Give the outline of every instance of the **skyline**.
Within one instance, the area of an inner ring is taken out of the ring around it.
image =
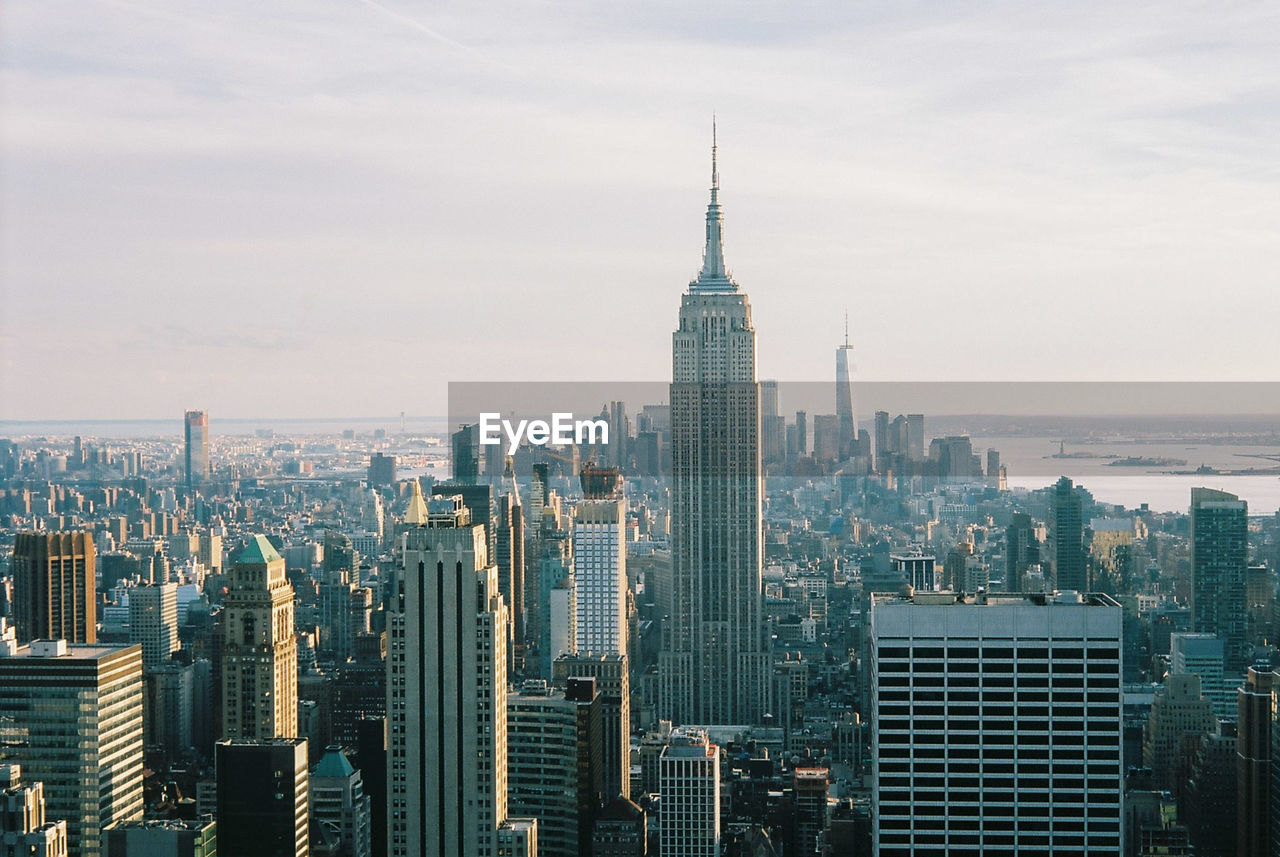
[[[1267,373],[1267,321],[1280,306],[1267,274],[1280,238],[1263,226],[1280,214],[1272,149],[1277,58],[1269,53],[1280,15],[1272,9],[1014,7],[997,3],[947,11],[757,7],[732,20],[719,7],[616,9],[600,20],[582,6],[515,5],[493,12],[366,1],[263,12],[246,4],[210,14],[143,3],[94,5],[70,21],[40,3],[7,3],[0,28],[6,121],[0,128],[0,268],[6,312],[0,331],[0,419],[84,419],[117,411],[123,395],[149,419],[196,407],[233,417],[268,396],[277,418],[314,417],[314,389],[339,389],[349,413],[441,412],[446,380],[575,378],[560,352],[626,352],[615,363],[621,381],[665,376],[672,303],[698,266],[711,112],[718,113],[727,264],[761,314],[760,377],[825,377],[849,308],[859,380],[1263,379]],[[58,318],[58,338],[25,319]],[[423,382],[386,368],[418,365]],[[447,82],[425,93],[415,79]]]

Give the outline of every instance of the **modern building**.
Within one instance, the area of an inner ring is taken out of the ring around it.
[[[1247,555],[1247,503],[1231,493],[1197,487],[1192,489],[1190,514],[1193,630],[1218,636],[1224,643],[1226,664],[1229,669],[1242,668],[1245,655],[1247,614],[1245,599]]]
[[[659,659],[658,716],[680,723],[758,723],[766,712],[771,669],[763,619],[762,568],[761,450],[759,444],[759,391],[756,374],[756,338],[749,301],[725,269],[716,149],[713,139],[711,197],[706,216],[706,245],[702,268],[682,298],[678,328],[673,335],[673,371],[671,388],[673,607],[670,643]]]
[[[336,845],[336,851],[346,857],[371,857],[371,809],[369,796],[365,795],[361,771],[355,768],[340,747],[331,745],[310,775],[310,792],[309,807],[312,826],[328,841]]]
[[[793,845],[792,854],[805,856],[818,855],[820,839],[829,822],[828,788],[829,784],[829,771],[825,768],[800,767],[794,769],[792,782],[795,805]]]
[[[853,348],[849,340],[848,317],[846,312],[844,343],[836,349],[835,356],[836,387],[835,394],[838,425],[838,460],[844,461],[856,455],[859,433],[852,384],[853,371],[852,358]]]
[[[873,807],[873,840],[881,856],[1061,853],[1118,854],[1121,846],[1121,607],[1111,598],[1067,593],[1045,596],[992,595],[959,598],[955,592],[873,597],[870,612],[872,739],[876,791]]]
[[[1215,716],[1221,719],[1235,719],[1237,715],[1237,697],[1238,683],[1228,681],[1224,675],[1224,664],[1225,650],[1223,641],[1212,634],[1189,632],[1172,632],[1170,636],[1170,660],[1169,673],[1174,674],[1196,673],[1201,679],[1201,694],[1212,703]]]
[[[1030,567],[1040,561],[1039,544],[1031,517],[1025,513],[1014,512],[1005,533],[1005,590],[1011,592],[1020,592],[1022,577]]]
[[[305,738],[237,739],[218,741],[215,750],[217,797],[218,849],[220,854],[241,857],[306,857],[310,854],[308,745]]]
[[[578,651],[604,655],[625,653],[627,649],[626,504],[621,491],[619,472],[616,468],[602,468],[588,465],[580,475],[585,498],[576,505],[572,527],[572,552],[575,587],[575,644]]]
[[[1057,590],[1087,591],[1088,585],[1083,530],[1083,516],[1082,499],[1074,487],[1072,480],[1064,476],[1056,483],[1052,497],[1050,538],[1053,552],[1053,565]]]
[[[904,580],[918,592],[933,591],[939,589],[935,555],[924,553],[922,547],[890,555],[890,569],[897,576]]]
[[[1276,692],[1280,685],[1280,676],[1268,669],[1249,668],[1244,685],[1238,688],[1237,797],[1237,857],[1271,857],[1271,783],[1273,760],[1273,727],[1276,711]]]
[[[92,534],[85,532],[50,533],[24,532],[15,536],[12,563],[14,581],[12,611],[19,644],[36,639],[62,639],[74,644],[91,644],[97,641],[96,586],[96,556]]]
[[[474,523],[461,494],[430,499],[426,524],[403,533],[403,571],[394,587],[389,623],[388,682],[389,783],[388,844],[391,857],[447,857],[460,854],[496,857],[500,826],[507,818],[507,608],[498,590],[498,569],[491,560],[485,527]]]
[[[224,610],[225,638],[222,659],[223,738],[290,738],[298,736],[297,711],[297,645],[294,627],[294,592],[286,577],[286,562],[264,535],[253,536],[236,558],[230,574]]]
[[[155,669],[163,666],[180,647],[178,628],[177,583],[154,583],[143,586],[132,587],[128,590],[129,632],[130,642],[141,645],[144,668]]]
[[[63,640],[36,640],[12,654],[0,654],[0,754],[7,763],[19,765],[26,781],[43,783],[47,818],[67,821],[68,857],[100,857],[103,831],[116,824],[143,817],[143,679],[140,646],[69,645]]]
[[[50,820],[46,813],[43,783],[37,782],[23,785],[21,775],[21,766],[17,764],[0,764],[0,857],[67,857],[67,822],[63,820]]]
[[[106,837],[106,857],[217,857],[218,851],[217,823],[209,816],[197,820],[165,819],[128,822],[107,832]],[[223,854],[228,853],[224,847]]]
[[[706,731],[694,729],[677,729],[672,732],[659,760],[659,790],[661,796],[659,854],[663,857],[719,857],[721,842],[721,808],[719,747],[710,743]]]
[[[394,484],[396,480],[396,468],[397,462],[395,456],[387,455],[380,452],[374,452],[370,457],[370,461],[367,471],[367,482],[373,488],[388,487]]]
[[[564,692],[552,690],[544,680],[529,680],[507,697],[508,805],[510,813],[537,819],[539,848],[542,853],[572,857],[589,857],[592,823],[604,800],[599,696],[593,679],[570,679]]]
[[[631,695],[628,656],[624,653],[600,654],[582,652],[560,656],[553,663],[553,683],[559,687],[565,687],[569,678],[594,678],[600,696],[603,788],[606,801],[618,796],[630,797],[630,769]]]
[[[185,434],[185,466],[186,488],[190,490],[208,480],[210,475],[209,432],[209,419],[206,411],[191,410],[185,412],[184,418]]]

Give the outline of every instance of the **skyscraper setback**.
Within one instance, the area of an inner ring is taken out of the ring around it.
[[[761,452],[759,445],[759,389],[756,377],[756,339],[749,302],[725,269],[716,151],[713,134],[711,195],[706,217],[706,244],[702,268],[682,299],[678,328],[673,335],[673,375],[670,393],[672,445],[673,609],[670,646],[660,656],[659,708],[662,716],[683,723],[757,723],[765,713],[770,669],[762,621],[761,560],[762,547]]]

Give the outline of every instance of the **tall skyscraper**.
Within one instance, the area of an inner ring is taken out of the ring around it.
[[[552,670],[554,684],[565,687],[569,678],[589,677],[595,679],[600,695],[602,739],[603,788],[606,800],[619,796],[630,797],[630,745],[631,723],[629,665],[627,653],[596,654],[581,652],[577,654],[565,654],[555,659]]]
[[[1029,567],[1039,561],[1039,542],[1030,516],[1021,512],[1014,512],[1011,521],[1006,530],[1006,545],[1005,590],[1011,592],[1021,592],[1021,578]]]
[[[393,594],[389,623],[388,682],[389,783],[388,844],[392,857],[497,856],[499,828],[507,818],[507,608],[498,589],[498,568],[490,559],[485,528],[473,522],[461,495],[431,498],[426,525],[404,532],[404,567]]]
[[[1194,630],[1217,635],[1223,642],[1228,670],[1244,666],[1247,614],[1245,602],[1247,553],[1247,503],[1231,493],[1200,487],[1192,488],[1190,515],[1192,579],[1192,613]]]
[[[124,647],[67,644],[64,640],[37,640],[11,654],[0,653],[0,760],[20,765],[26,781],[43,783],[47,818],[67,820],[68,857],[100,857],[103,831],[114,824],[143,817],[143,684],[141,648],[135,645]]]
[[[702,268],[682,299],[678,328],[673,335],[673,378],[670,390],[672,445],[672,531],[674,592],[670,642],[659,661],[659,716],[683,723],[758,723],[766,711],[771,670],[762,617],[761,451],[759,445],[759,392],[756,376],[756,339],[749,302],[725,269],[716,149],[713,139],[711,197],[706,216],[706,245]]]
[[[678,729],[673,732],[659,759],[659,789],[662,800],[660,816],[660,854],[664,857],[719,857],[721,840],[719,747],[709,743],[706,731],[691,729]]]
[[[451,436],[451,455],[452,481],[460,485],[474,484],[478,480],[480,469],[479,426],[474,424],[461,425]]]
[[[1240,857],[1271,857],[1271,785],[1273,758],[1272,730],[1276,717],[1276,692],[1280,676],[1268,669],[1249,668],[1244,685],[1238,688],[1237,853]]]
[[[912,598],[873,595],[870,620],[873,759],[877,789],[872,816],[879,855],[1119,854],[1121,841],[1121,607],[1108,597],[990,595],[958,601],[954,593],[918,593]]]
[[[308,748],[306,738],[274,738],[270,739],[234,739],[218,742],[215,752],[217,796],[218,853],[246,857],[307,857],[310,853],[310,826]]]
[[[209,421],[207,412],[192,410],[185,412],[184,422],[185,430],[185,468],[186,486],[189,490],[207,481],[210,475],[209,434]]]
[[[1167,675],[1163,688],[1157,691],[1144,727],[1143,744],[1143,764],[1151,770],[1153,786],[1159,790],[1174,790],[1177,784],[1184,735],[1212,731],[1215,721],[1212,705],[1202,694],[1200,678],[1195,672]]]
[[[254,738],[258,739],[291,738],[298,735],[297,704],[297,645],[294,627],[294,592],[286,577],[286,562],[264,535],[255,536],[249,540],[232,567],[225,603],[225,640],[222,662],[223,737],[229,739]]]
[[[31,532],[16,534],[12,562],[14,582],[13,611],[18,642],[23,643],[35,639],[63,639],[73,643],[96,643],[96,555],[92,535],[86,532],[48,534]]]
[[[848,317],[846,312],[845,319],[845,334],[844,343],[836,349],[835,355],[836,383],[836,414],[838,421],[839,438],[838,443],[838,460],[844,461],[852,457],[857,451],[858,431],[852,384],[852,346],[849,340]]]
[[[509,611],[511,631],[510,640],[522,650],[526,640],[524,592],[525,548],[524,514],[512,459],[508,457],[505,462],[502,480],[502,493],[497,497],[495,521],[496,532],[494,540],[496,562],[499,568],[499,587]]]
[[[370,799],[365,793],[361,771],[355,768],[339,746],[328,746],[321,760],[310,774],[310,788],[309,809],[313,825],[323,833],[345,857],[371,857],[371,816]]]
[[[575,642],[578,651],[600,654],[625,653],[627,649],[626,506],[617,469],[587,466],[581,473],[581,482],[585,497],[576,507],[572,527],[573,563],[575,587]]]
[[[1051,536],[1057,589],[1083,592],[1088,589],[1083,536],[1083,518],[1082,501],[1071,480],[1064,476],[1056,483],[1052,499]]]
[[[164,666],[172,654],[180,648],[178,632],[177,583],[161,583],[132,587],[128,590],[129,626],[130,642],[141,644],[144,668],[155,669]]]
[[[1193,673],[1201,677],[1201,694],[1212,703],[1215,716],[1221,719],[1235,719],[1237,715],[1237,691],[1239,687],[1239,679],[1229,680],[1224,675],[1224,645],[1222,640],[1211,634],[1188,632],[1175,632],[1170,634],[1170,658],[1169,673],[1177,675]]]

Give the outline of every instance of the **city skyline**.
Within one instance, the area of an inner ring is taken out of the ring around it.
[[[694,267],[691,234],[711,112],[717,111],[736,227],[730,250],[763,315],[761,377],[823,377],[842,332],[836,314],[850,307],[861,378],[1105,378],[1240,379],[1266,377],[1265,325],[1280,297],[1263,284],[1275,247],[1275,178],[1267,157],[1274,39],[1280,20],[1274,10],[1050,6],[1017,15],[996,3],[938,12],[762,6],[737,19],[717,8],[622,10],[595,21],[577,7],[506,9],[504,14],[369,1],[292,12],[223,7],[223,17],[138,3],[127,18],[93,6],[70,22],[39,4],[7,3],[2,30],[7,123],[0,131],[0,163],[5,168],[3,276],[7,320],[56,315],[78,344],[54,349],[34,325],[0,324],[0,394],[6,419],[86,417],[111,412],[110,385],[83,385],[87,368],[152,388],[140,416],[159,416],[197,404],[215,414],[245,414],[241,378],[251,372],[270,387],[280,416],[318,416],[306,391],[318,384],[342,386],[352,413],[397,413],[444,392],[429,385],[409,397],[392,373],[367,373],[334,357],[332,338],[363,337],[370,362],[401,365],[428,346],[407,327],[387,325],[380,306],[427,318],[483,312],[505,335],[501,348],[482,348],[465,329],[442,328],[429,344],[440,378],[571,376],[572,367],[517,361],[571,293],[599,296],[586,310],[629,320],[621,379],[663,376],[666,302]],[[893,326],[872,323],[904,311],[992,332],[955,349],[939,336],[904,355]],[[576,348],[616,348],[607,326],[574,330]],[[1132,318],[1184,346],[1173,350],[1133,335]],[[500,234],[503,265],[475,264],[493,250]],[[73,401],[49,393],[73,382],[82,394]],[[271,333],[246,323],[249,300]],[[1207,305],[1193,297],[1210,283],[1219,298]],[[425,92],[414,79],[445,81]]]

